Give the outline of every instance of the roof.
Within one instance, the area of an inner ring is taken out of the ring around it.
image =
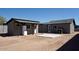
[[[11,18],[7,23],[7,24],[12,21],[14,20],[15,21],[22,23],[33,23],[38,24],[39,22],[40,21],[35,21],[23,19]]]
[[[42,24],[55,24],[66,23],[72,23],[73,22],[75,26],[75,19],[64,19],[62,20],[54,20],[44,23],[39,23]]]

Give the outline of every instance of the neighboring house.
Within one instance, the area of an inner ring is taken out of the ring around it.
[[[8,34],[11,35],[26,35],[31,34],[38,33],[38,26],[39,22],[37,21],[28,20],[22,19],[11,18],[6,24],[8,25]]]
[[[8,25],[7,27],[6,22],[5,22],[1,25],[0,26],[0,36],[3,35],[7,35],[8,31]]]
[[[76,25],[75,27],[75,31],[79,31],[79,25]]]
[[[7,25],[0,25],[0,35],[7,34],[8,33],[8,29]]]
[[[74,33],[75,27],[76,23],[75,25],[75,20],[73,19],[63,19],[65,20],[60,20],[52,21],[45,23],[40,23],[39,26],[39,32],[42,33]]]

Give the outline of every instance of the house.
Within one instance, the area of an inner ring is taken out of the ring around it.
[[[6,23],[8,27],[8,35],[22,35],[35,34],[39,32],[40,33],[58,33],[56,34],[61,33],[65,33],[63,34],[68,33],[74,33],[75,27],[76,26],[75,21],[74,19],[70,19],[58,20],[54,21],[56,20],[52,21],[50,21],[46,23],[41,23],[38,21],[27,20],[23,19],[12,18]]]
[[[38,27],[39,21],[26,20],[24,19],[11,18],[6,24],[8,25],[8,35],[26,35],[31,34],[38,33]]]
[[[79,25],[76,25],[75,27],[75,31],[79,31]]]
[[[75,21],[74,19],[64,19],[62,20],[50,21],[46,23],[40,23],[39,26],[39,32],[42,33],[73,33],[75,29],[75,24],[76,26]]]

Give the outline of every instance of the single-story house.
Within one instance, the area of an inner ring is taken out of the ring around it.
[[[70,19],[58,20],[50,21],[45,23],[41,23],[38,21],[27,20],[23,19],[12,18],[6,23],[8,27],[8,35],[26,35],[30,34],[43,33],[65,33],[63,34],[68,33],[74,33],[76,24],[75,25],[75,20],[74,19]]]
[[[75,31],[79,31],[79,25],[76,25],[75,27]]]
[[[56,20],[45,23],[40,23],[39,26],[39,32],[42,33],[73,33],[75,29],[75,24],[76,26],[75,21],[74,19],[65,19],[63,20]]]
[[[6,24],[8,25],[8,35],[26,35],[31,34],[38,33],[38,27],[39,21],[26,20],[24,19],[11,18]]]

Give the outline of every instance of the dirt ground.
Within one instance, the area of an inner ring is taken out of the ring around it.
[[[40,37],[35,35],[21,36],[16,36],[4,37],[0,37],[0,51],[55,51],[68,41],[78,33],[73,33],[75,34],[62,34],[64,35],[60,34],[63,36],[55,38],[54,38]]]

